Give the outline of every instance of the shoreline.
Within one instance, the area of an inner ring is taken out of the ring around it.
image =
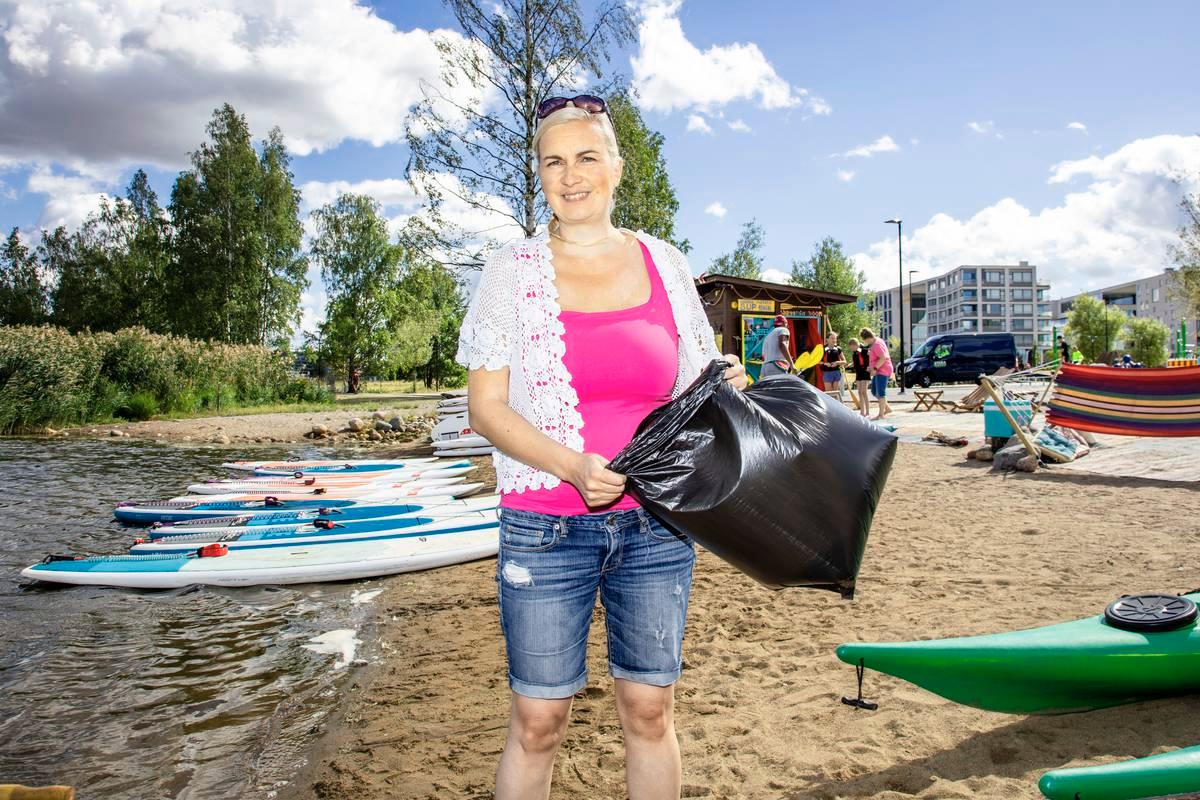
[[[875,713],[842,706],[840,696],[854,693],[854,670],[834,658],[836,644],[854,640],[898,640],[988,633],[1054,623],[1096,614],[1121,593],[1189,590],[1200,578],[1189,566],[1200,527],[1180,525],[1179,512],[1197,498],[1194,486],[1066,472],[1000,475],[951,448],[902,443],[868,545],[855,601],[812,590],[768,591],[705,552],[699,554],[684,651],[685,671],[677,690],[676,720],[684,763],[684,797],[736,798],[950,797],[1039,798],[1036,781],[1048,769],[1129,758],[1198,743],[1190,721],[1200,709],[1200,698],[1185,697],[1060,717],[1007,716],[959,706],[894,678],[868,672],[864,694],[881,704]],[[494,766],[504,739],[508,694],[495,600],[494,560],[390,578],[378,605],[372,663],[354,673],[337,713],[309,750],[307,765],[279,795],[280,800],[397,798],[490,797]],[[556,765],[553,798],[623,798],[623,752],[605,660],[602,612],[597,609],[589,643],[589,685],[575,700],[570,729]]]

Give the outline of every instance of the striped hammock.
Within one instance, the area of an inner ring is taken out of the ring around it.
[[[1106,434],[1155,437],[1200,436],[1200,367],[1160,369],[1132,369],[1065,365],[1058,376],[1047,414],[1047,422],[1063,427]]]

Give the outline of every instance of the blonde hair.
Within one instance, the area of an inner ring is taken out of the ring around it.
[[[567,106],[542,119],[538,124],[534,133],[531,149],[531,157],[536,164],[539,160],[539,154],[540,142],[547,131],[554,126],[580,120],[588,120],[597,123],[605,142],[607,154],[616,162],[623,160],[620,155],[618,143],[611,119],[607,113],[599,114],[593,114],[583,109],[572,106]]]

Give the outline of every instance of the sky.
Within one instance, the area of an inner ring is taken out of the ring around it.
[[[1200,191],[1200,85],[1189,45],[1200,20],[1196,0],[1136,2],[927,2],[908,4],[772,1],[632,0],[638,41],[612,54],[611,69],[632,85],[647,125],[663,134],[669,174],[680,201],[676,230],[692,242],[691,265],[697,274],[735,245],[741,226],[753,218],[765,228],[767,278],[779,280],[826,235],[840,241],[877,290],[899,283],[895,218],[903,219],[903,271],[919,280],[964,264],[1034,263],[1057,297],[1158,273],[1170,265],[1182,194]],[[436,0],[36,0],[0,0],[0,227],[34,235],[38,228],[78,225],[105,194],[120,195],[136,168],[146,169],[164,204],[215,108],[226,101],[245,114],[256,140],[278,125],[288,142],[305,213],[350,189],[375,196],[395,227],[421,208],[422,199],[405,180],[404,124],[425,83],[439,80],[435,37],[462,38],[450,13]],[[310,331],[323,315],[324,294],[316,267],[303,301],[303,326]],[[451,216],[472,229],[495,228],[485,213],[452,207]]]

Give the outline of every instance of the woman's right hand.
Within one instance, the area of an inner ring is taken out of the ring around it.
[[[596,453],[583,453],[576,456],[565,479],[578,490],[589,507],[600,507],[616,501],[624,492],[626,480],[624,476],[607,469],[608,461]]]

